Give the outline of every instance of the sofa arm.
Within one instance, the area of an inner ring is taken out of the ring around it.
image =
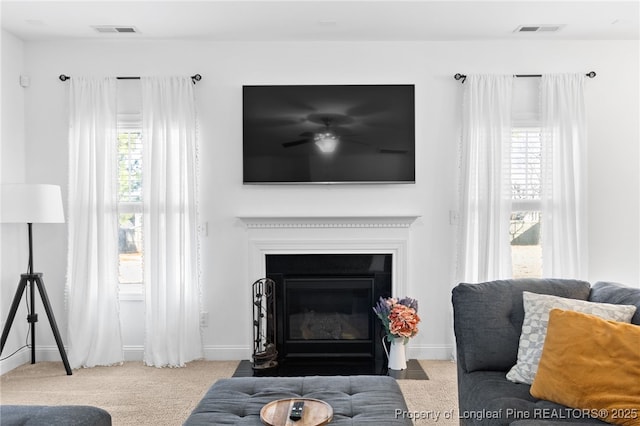
[[[596,282],[592,287],[589,300],[593,302],[627,305],[635,305],[637,308],[635,313],[631,319],[631,324],[640,325],[640,288],[634,288],[622,284],[611,282]]]

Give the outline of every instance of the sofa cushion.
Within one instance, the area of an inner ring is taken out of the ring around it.
[[[513,424],[513,422],[525,420],[535,422],[539,421],[580,423],[601,424],[605,423],[591,417],[579,410],[570,410],[565,406],[552,402],[535,398],[530,393],[530,386],[511,382],[505,379],[504,372],[490,371],[476,371],[465,375],[463,381],[465,388],[460,394],[460,413],[462,425],[479,425],[488,426]]]
[[[631,320],[632,324],[640,325],[640,288],[632,288],[619,283],[607,282],[596,282],[591,289],[589,300],[595,302],[618,304],[629,305],[633,305],[637,307],[636,311]]]
[[[577,312],[554,309],[549,314],[548,331],[537,375],[531,387],[531,394],[535,397],[552,401],[574,408],[589,411],[593,415],[608,422],[627,426],[640,425],[640,326],[619,322],[604,320],[598,317]]]
[[[452,290],[452,300],[454,311],[454,328],[456,339],[458,362],[464,372],[483,370],[507,371],[516,364],[518,347],[524,315],[522,296],[523,291],[548,294],[575,299],[586,300],[589,295],[590,284],[584,281],[559,279],[516,279],[512,280],[501,280],[475,284],[461,283]]]
[[[523,301],[525,314],[518,349],[517,362],[506,375],[507,379],[515,382],[531,384],[535,377],[546,336],[549,313],[552,309],[557,308],[582,312],[596,315],[602,318],[617,321],[629,322],[636,309],[635,305],[622,305],[594,302],[565,298],[543,294],[523,292]]]

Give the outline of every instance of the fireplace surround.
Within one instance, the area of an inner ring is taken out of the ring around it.
[[[354,288],[342,294],[342,299],[350,300],[354,298],[363,301],[358,309],[371,315],[375,300],[380,296],[403,296],[407,294],[408,268],[409,229],[418,216],[340,216],[308,217],[245,216],[237,218],[247,229],[248,255],[248,281],[268,276],[277,280],[268,269],[269,264],[281,256],[296,256],[302,259],[311,259],[311,255],[323,255],[356,256],[373,256],[376,260],[385,257],[387,286],[383,292],[367,283],[372,279],[361,273],[353,273],[351,277]],[[285,352],[280,357],[302,360],[306,359],[327,360],[334,358],[346,359],[357,358],[363,354],[372,359],[378,358],[378,365],[383,358],[382,348],[376,327],[380,327],[379,322],[371,316],[368,321],[367,339],[352,339],[348,330],[339,341],[338,348],[327,351],[323,345],[317,345],[319,357],[308,353],[315,343],[299,340],[300,335],[292,335],[291,331],[301,333],[299,324],[289,329],[287,337],[284,327],[276,333],[280,341],[288,337],[290,345],[277,350]],[[311,279],[303,273],[290,274],[286,287],[290,295],[288,301],[295,300],[295,292],[311,290],[307,286],[315,287],[314,300],[324,291],[333,294],[344,287],[344,271],[330,270],[320,274],[320,282],[315,278]],[[328,329],[334,328],[340,319],[325,319],[319,321],[326,324]],[[342,310],[350,310],[352,305],[343,302]],[[304,331],[319,332],[323,326],[316,324],[316,329]],[[323,312],[328,317],[342,312]],[[298,314],[303,314],[305,309],[299,310]],[[358,345],[348,340],[357,340]],[[329,340],[325,339],[307,339],[312,340]],[[305,321],[303,316],[299,321]]]

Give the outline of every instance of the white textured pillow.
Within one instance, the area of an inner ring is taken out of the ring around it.
[[[547,331],[549,312],[555,308],[580,312],[597,316],[603,319],[629,323],[636,310],[635,306],[591,302],[548,295],[525,292],[523,294],[524,318],[517,356],[517,364],[510,369],[506,376],[508,380],[518,383],[532,384],[537,371]]]

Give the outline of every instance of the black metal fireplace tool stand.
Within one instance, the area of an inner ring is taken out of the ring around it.
[[[256,371],[266,370],[274,368],[278,366],[277,358],[278,354],[276,347],[275,306],[275,299],[276,285],[274,281],[268,278],[263,278],[254,282],[252,286],[253,292],[253,337],[254,347],[252,368]]]

